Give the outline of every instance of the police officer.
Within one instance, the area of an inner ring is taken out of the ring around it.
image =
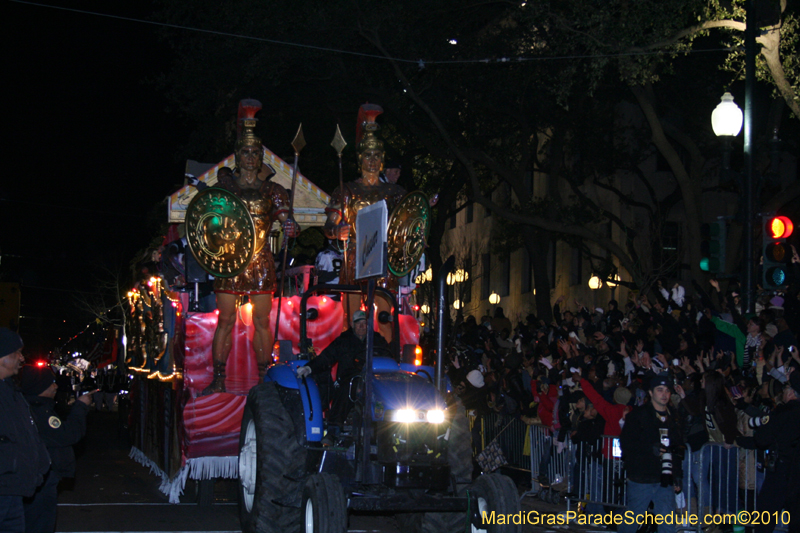
[[[762,425],[755,430],[755,441],[760,448],[768,448],[771,456],[776,453],[777,457],[773,464],[768,464],[765,479],[758,497],[758,510],[768,512],[771,519],[755,527],[755,533],[770,533],[777,523],[773,516],[779,515],[782,509],[788,511],[791,518],[790,531],[800,531],[800,371],[795,368],[783,390],[783,403],[777,407],[766,417],[762,420]]]
[[[38,434],[27,404],[22,396],[16,389],[12,379],[24,364],[24,358],[22,354],[23,342],[19,335],[7,328],[0,328],[0,531],[4,532],[21,533],[25,531],[25,519],[23,507],[23,497],[30,496],[42,482],[44,474],[48,471],[50,464],[48,453]]]
[[[72,447],[84,436],[86,429],[86,419],[92,395],[88,393],[78,397],[66,418],[59,417],[55,409],[55,397],[58,389],[53,371],[48,367],[37,367],[28,365],[23,367],[20,373],[20,387],[29,405],[40,435],[46,446],[51,458],[51,468],[32,497],[24,499],[26,533],[52,533],[55,529],[57,502],[57,485],[63,477],[75,477],[75,455]]]

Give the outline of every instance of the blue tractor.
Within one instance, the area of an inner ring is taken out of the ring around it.
[[[239,505],[242,530],[246,533],[288,532],[345,533],[349,510],[392,513],[405,531],[411,532],[520,531],[520,525],[483,524],[483,512],[507,515],[520,512],[516,486],[507,476],[486,473],[473,480],[472,446],[466,416],[460,404],[448,406],[428,373],[418,374],[401,368],[401,354],[396,342],[390,353],[372,353],[373,313],[368,313],[367,353],[362,373],[348,382],[350,398],[354,403],[342,434],[333,446],[321,445],[325,430],[323,401],[320,388],[313,378],[297,378],[296,369],[307,362],[309,353],[304,324],[315,317],[315,309],[307,309],[308,299],[312,294],[359,291],[359,286],[314,286],[303,295],[301,306],[300,353],[269,368],[263,383],[250,390],[242,420],[239,461]],[[373,291],[369,292],[367,310],[372,308]],[[387,290],[384,296],[395,300]]]

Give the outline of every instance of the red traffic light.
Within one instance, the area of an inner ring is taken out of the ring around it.
[[[793,223],[788,217],[782,216],[772,217],[769,221],[767,230],[770,232],[772,239],[784,239],[789,237],[793,232]]]

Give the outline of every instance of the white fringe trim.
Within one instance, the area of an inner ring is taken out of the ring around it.
[[[160,491],[169,497],[169,502],[177,504],[184,491],[186,479],[204,480],[218,478],[225,478],[234,479],[238,478],[238,456],[213,457],[213,456],[187,459],[185,464],[171,480],[166,473],[161,470],[156,463],[151,460],[138,448],[132,447],[128,457],[146,467],[150,468],[150,472],[161,477]]]

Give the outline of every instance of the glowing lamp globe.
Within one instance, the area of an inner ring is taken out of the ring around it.
[[[711,117],[713,132],[718,136],[737,136],[741,130],[743,122],[743,114],[741,109],[734,103],[732,94],[726,91],[721,98],[721,101],[714,110]]]

